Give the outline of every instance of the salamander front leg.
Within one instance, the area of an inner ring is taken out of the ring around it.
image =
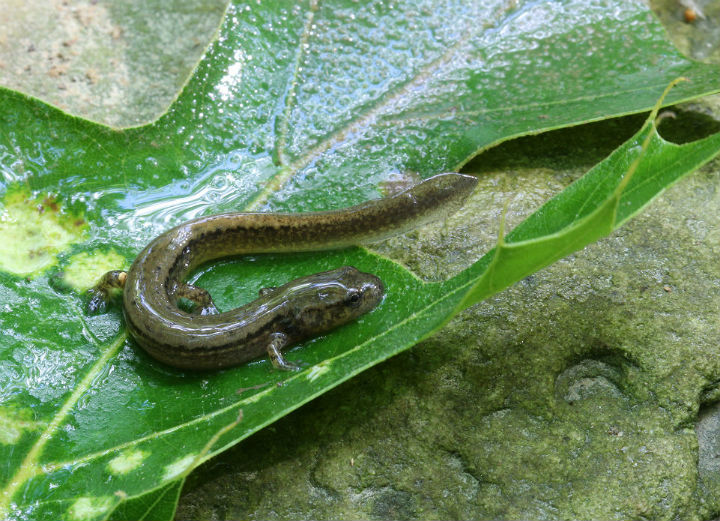
[[[268,296],[274,292],[279,288],[276,287],[264,287],[266,288],[261,288],[258,293],[260,297]]]
[[[300,370],[299,366],[286,360],[285,359],[282,354],[282,349],[287,346],[289,338],[285,334],[277,332],[270,335],[270,342],[267,346],[267,350],[271,361],[274,367],[281,370],[289,371]]]
[[[123,289],[127,275],[126,271],[114,270],[104,274],[96,285],[88,291],[89,299],[87,306],[88,311],[93,314],[104,310],[110,298],[110,291],[115,288]]]
[[[189,300],[197,306],[193,311],[193,314],[208,315],[218,314],[219,312],[210,295],[206,290],[186,283],[178,283],[173,293],[176,298],[184,298]]]

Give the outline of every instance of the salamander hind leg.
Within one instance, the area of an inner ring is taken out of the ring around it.
[[[127,275],[126,271],[114,270],[104,274],[96,285],[88,291],[89,299],[87,305],[88,311],[92,314],[98,313],[104,311],[110,299],[110,294],[111,290],[116,288],[123,289]]]
[[[193,314],[206,315],[212,315],[220,313],[213,301],[211,296],[207,290],[188,284],[182,283],[178,283],[174,292],[175,297],[188,299],[196,305]]]
[[[290,371],[300,370],[300,366],[287,361],[282,354],[282,349],[287,346],[289,338],[285,334],[277,332],[270,335],[270,341],[267,346],[267,350],[271,361],[274,367],[281,370]]]

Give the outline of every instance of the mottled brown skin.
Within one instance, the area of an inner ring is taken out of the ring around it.
[[[281,350],[304,339],[324,333],[352,320],[376,307],[383,297],[384,289],[380,279],[349,266],[296,279],[280,287],[262,290],[258,299],[242,307],[219,314],[206,290],[182,282],[193,269],[206,262],[229,256],[257,253],[309,251],[339,248],[375,241],[445,217],[460,208],[477,183],[475,177],[459,174],[440,174],[396,195],[340,210],[299,214],[229,213],[194,219],[161,234],[140,253],[127,273],[115,271],[107,273],[92,291],[91,309],[98,309],[106,302],[109,287],[124,287],[123,306],[125,319],[131,335],[152,357],[173,366],[186,369],[216,369],[240,364],[269,353],[274,365],[283,369],[294,369],[282,356]],[[177,298],[188,298],[198,306],[194,313],[189,313],[177,308]]]

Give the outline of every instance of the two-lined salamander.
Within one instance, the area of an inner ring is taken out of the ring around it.
[[[158,236],[137,257],[128,272],[114,271],[106,273],[91,292],[90,310],[103,307],[111,287],[123,287],[123,309],[126,324],[133,338],[153,357],[172,366],[189,369],[218,369],[243,363],[268,353],[276,368],[291,369],[295,367],[283,358],[282,349],[308,338],[322,334],[352,320],[376,307],[385,293],[381,279],[348,266],[296,279],[280,287],[262,289],[256,301],[219,314],[206,290],[182,282],[190,272],[203,263],[229,256],[259,253],[311,251],[341,248],[375,241],[445,217],[459,209],[477,184],[476,177],[452,173],[437,175],[395,195],[339,210],[296,214],[278,213],[228,213],[197,218],[180,225]],[[178,298],[187,298],[197,305],[191,314],[177,307]]]

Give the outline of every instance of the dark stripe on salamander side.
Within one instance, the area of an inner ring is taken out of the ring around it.
[[[200,352],[207,354],[217,353],[236,349],[239,343],[244,343],[249,339],[254,340],[272,333],[281,331],[288,336],[290,340],[295,341],[302,339],[302,335],[298,335],[292,326],[288,313],[278,313],[273,316],[271,320],[266,321],[253,330],[245,328],[246,334],[240,338],[234,338],[223,344],[211,345],[203,345],[197,348],[191,349],[181,345],[160,342],[157,338],[148,336],[144,331],[135,324],[129,314],[125,314],[126,323],[134,338],[142,337],[144,346],[152,346],[152,350],[180,356]],[[236,314],[254,305],[254,303],[250,303],[230,311],[226,314]]]

